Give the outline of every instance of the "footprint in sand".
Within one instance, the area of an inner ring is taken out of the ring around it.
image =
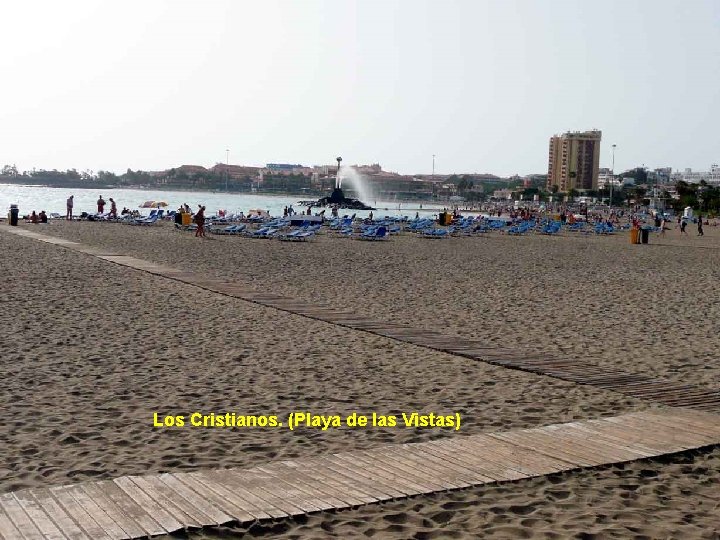
[[[388,514],[382,517],[384,520],[394,524],[403,524],[408,521],[408,517],[406,513],[396,513],[394,514]]]

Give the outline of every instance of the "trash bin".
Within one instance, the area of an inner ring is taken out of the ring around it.
[[[641,232],[641,243],[644,244],[648,244],[649,238],[649,231],[647,228],[643,228],[640,232]]]
[[[182,213],[182,224],[183,226],[187,226],[191,225],[192,217],[190,213]]]
[[[640,236],[640,230],[638,229],[631,229],[630,232],[630,243],[633,244],[637,244],[641,242],[639,242]]]
[[[12,226],[18,226],[19,209],[17,205],[14,204],[10,206],[9,220],[9,224]]]

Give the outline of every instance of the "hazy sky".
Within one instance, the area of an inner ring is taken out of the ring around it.
[[[597,128],[603,131],[601,166],[611,166],[611,144],[616,143],[616,170],[642,165],[706,170],[720,158],[720,0],[634,1],[391,0],[127,1],[14,1],[0,6],[0,165],[16,163],[19,169],[159,170],[182,164],[212,165],[225,160],[229,148],[231,162],[258,166],[270,162],[325,164],[342,155],[346,164],[380,162],[385,169],[405,173],[430,173],[435,153],[437,172],[491,172],[504,175],[547,172],[548,137],[557,132]]]

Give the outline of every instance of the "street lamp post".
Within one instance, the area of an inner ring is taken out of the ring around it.
[[[432,179],[434,182],[435,170],[435,154],[433,154],[432,157]]]
[[[614,183],[614,170],[615,156],[615,152],[616,144],[612,144],[612,164],[610,184],[610,209],[612,210],[613,189]]]

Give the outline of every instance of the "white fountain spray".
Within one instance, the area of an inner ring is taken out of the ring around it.
[[[343,166],[339,168],[337,175],[336,187],[342,187],[343,182],[346,182],[354,193],[355,197],[364,203],[369,205],[373,203],[372,191],[363,178],[361,174],[357,172],[354,168],[347,166]]]

